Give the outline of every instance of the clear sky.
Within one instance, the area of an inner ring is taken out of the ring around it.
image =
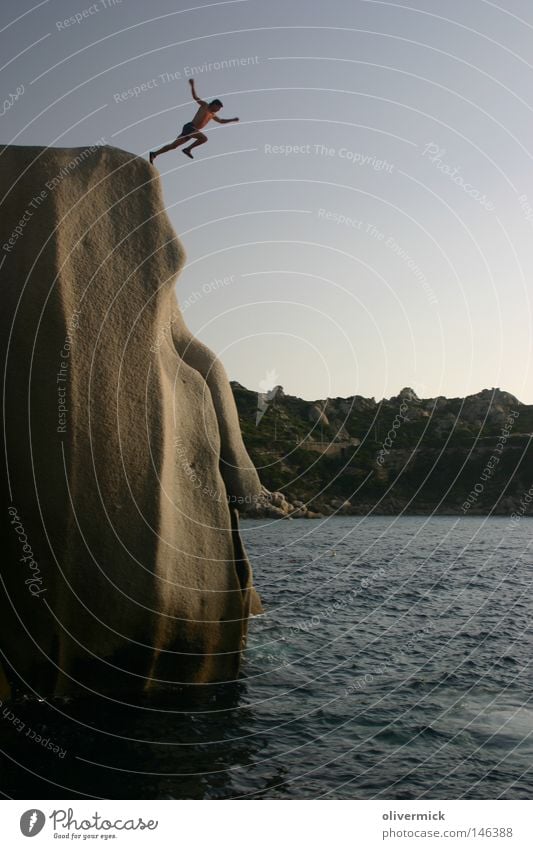
[[[286,391],[309,399],[353,395],[389,397],[408,384],[424,397],[463,395],[497,386],[532,404],[533,134],[533,6],[529,0],[408,0],[404,3],[373,0],[236,0],[203,4],[168,0],[44,0],[3,0],[1,7],[2,100],[24,88],[0,118],[2,144],[81,146],[100,140],[142,155],[175,137],[194,111],[186,78],[193,74],[200,96],[224,100],[223,117],[240,116],[241,123],[208,128],[209,140],[192,163],[177,150],[158,159],[169,215],[187,250],[188,262],[176,285],[189,327],[222,357],[231,378],[254,390],[281,383]]]

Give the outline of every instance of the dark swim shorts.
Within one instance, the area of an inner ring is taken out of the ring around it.
[[[183,128],[180,134],[179,135],[181,136],[185,136],[199,131],[197,129],[192,122],[187,122],[189,123],[184,124]]]

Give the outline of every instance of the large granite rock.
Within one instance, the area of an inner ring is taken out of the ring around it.
[[[185,254],[165,212],[157,173],[144,159],[111,147],[69,149],[6,147],[0,151],[2,206],[0,246],[2,360],[5,433],[2,522],[2,595],[0,599],[0,646],[9,663],[3,667],[8,679],[42,695],[72,693],[88,687],[100,691],[142,690],[167,682],[208,682],[233,679],[237,673],[253,594],[251,570],[240,539],[236,507],[260,493],[259,479],[243,445],[234,402],[224,369],[212,352],[193,338],[184,323],[173,291]]]

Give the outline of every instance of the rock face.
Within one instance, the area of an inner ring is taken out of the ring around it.
[[[184,324],[174,293],[175,277],[184,263],[184,251],[166,215],[156,172],[145,160],[111,147],[68,149],[6,147],[0,153],[2,200],[0,271],[5,443],[3,476],[2,549],[5,555],[0,610],[0,646],[9,663],[4,669],[7,679],[42,695],[73,693],[87,687],[100,691],[144,690],[162,683],[232,680],[237,674],[253,594],[251,570],[241,541],[235,504],[253,500],[260,491],[259,479],[242,443],[234,401],[224,369],[213,353],[192,336]]]
[[[329,426],[329,421],[322,408],[316,404],[310,407],[308,414],[309,421],[315,424],[320,424],[327,427]]]

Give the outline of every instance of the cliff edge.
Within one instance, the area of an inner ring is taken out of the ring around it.
[[[160,684],[232,680],[237,674],[253,592],[251,570],[239,534],[237,513],[231,504],[253,499],[260,491],[259,480],[242,442],[234,400],[222,364],[186,329],[173,289],[185,252],[166,215],[157,174],[144,159],[112,147],[64,149],[9,146],[0,151],[2,205],[0,251],[4,439],[2,533],[3,551],[0,646],[6,661],[0,683],[5,696],[7,683],[42,696],[91,691],[144,690]]]

